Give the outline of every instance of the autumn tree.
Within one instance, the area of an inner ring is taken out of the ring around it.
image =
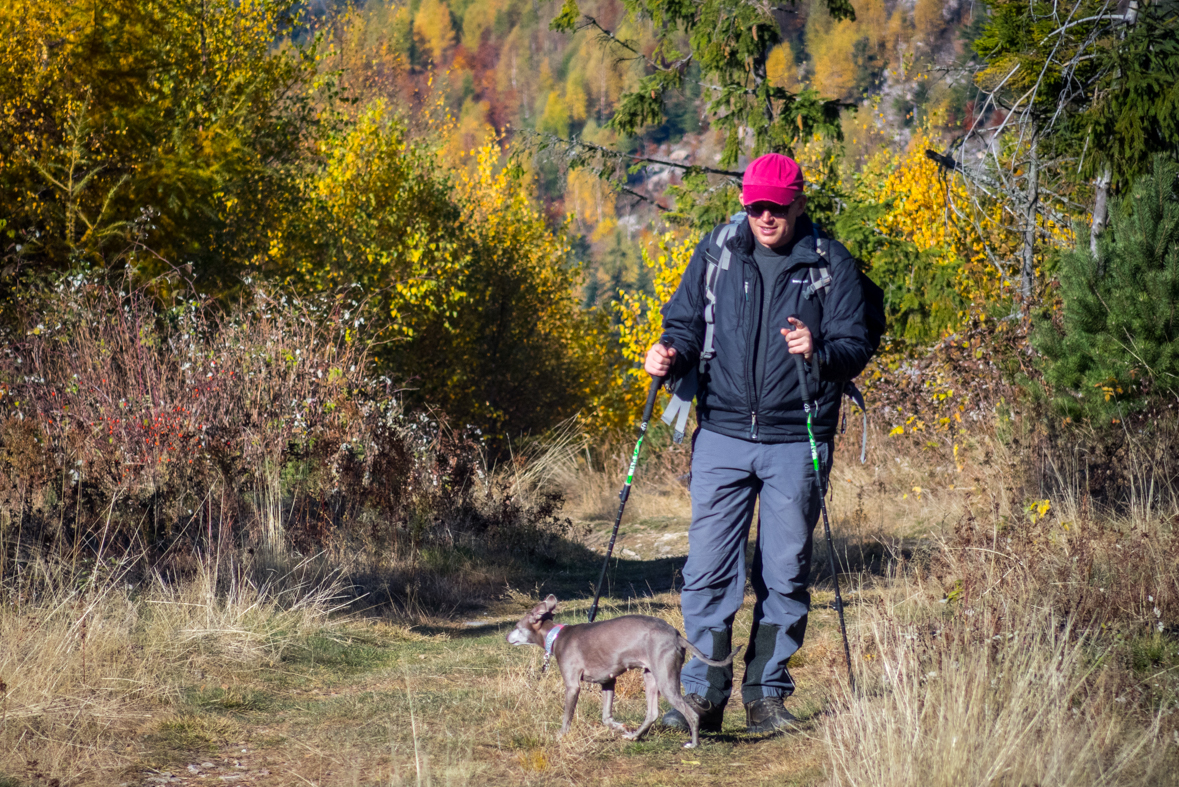
[[[672,188],[676,204],[669,217],[698,226],[711,226],[730,212],[736,200],[733,184],[740,174],[732,170],[741,154],[756,155],[770,151],[788,152],[817,133],[838,139],[840,102],[822,98],[812,88],[793,93],[768,76],[767,65],[771,54],[782,41],[779,10],[745,0],[713,0],[687,5],[659,0],[625,0],[626,21],[648,31],[650,46],[582,11],[576,0],[566,0],[550,27],[570,33],[583,30],[597,33],[603,48],[637,68],[633,86],[621,94],[608,126],[623,135],[632,135],[666,118],[673,95],[695,85],[703,92],[709,122],[726,136],[718,167],[696,162],[655,162],[577,140],[545,139],[539,145],[561,148],[573,166],[586,166],[603,176],[619,178],[631,163],[646,161],[682,170],[683,185]],[[833,20],[855,18],[848,0],[825,0]]]
[[[240,3],[229,0],[183,0],[165,5],[137,0],[74,3],[15,0],[0,8],[0,218],[7,226],[3,252],[10,269],[56,271],[77,267],[101,268],[126,264],[145,280],[184,265],[204,288],[222,290],[266,247],[267,228],[289,203],[293,172],[304,159],[307,144],[328,118],[317,99],[314,41],[304,48],[274,43],[295,20],[293,0]]]
[[[413,27],[414,34],[421,39],[433,63],[442,64],[444,55],[454,44],[455,37],[449,8],[443,0],[423,0],[414,18]]]
[[[1021,294],[1032,299],[1037,287],[1037,261],[1042,259],[1041,245],[1050,239],[1047,226],[1067,227],[1071,216],[1082,211],[1091,214],[1091,249],[1103,225],[1108,191],[1139,173],[1153,152],[1179,147],[1179,92],[1179,13],[1172,2],[1131,3],[1120,13],[1101,0],[1078,0],[1063,4],[990,0],[988,21],[973,45],[982,63],[974,79],[979,89],[974,124],[953,148],[986,152],[981,162],[943,160],[943,164],[965,178],[973,193],[1002,201],[1009,226],[1025,236],[1018,260]]]

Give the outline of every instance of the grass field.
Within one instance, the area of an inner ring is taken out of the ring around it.
[[[626,742],[601,725],[598,689],[583,690],[572,732],[558,740],[563,690],[556,670],[541,674],[541,649],[509,647],[503,636],[537,599],[555,592],[562,623],[584,620],[612,516],[613,474],[581,469],[568,511],[589,528],[565,559],[504,583],[503,589],[449,608],[394,612],[347,602],[349,576],[313,561],[204,564],[183,584],[150,577],[131,583],[118,560],[92,567],[85,582],[52,582],[62,567],[40,565],[43,580],[12,591],[0,614],[0,786],[239,784],[265,785],[548,784],[638,785],[1170,784],[1179,760],[1179,646],[1173,626],[1178,588],[1172,510],[1157,511],[1147,520],[1081,517],[1063,497],[1038,514],[1003,483],[1001,455],[957,469],[884,455],[864,466],[841,460],[833,477],[832,508],[858,686],[849,690],[824,556],[816,561],[814,605],[806,645],[790,666],[799,688],[787,706],[801,719],[798,729],[782,736],[747,736],[739,701],[729,706],[722,732],[685,751],[686,734],[658,730],[640,742]],[[639,487],[618,545],[602,617],[641,611],[681,626],[675,587],[687,544],[688,506],[682,487],[671,476]],[[632,674],[619,681],[615,717],[634,726],[645,712],[641,678]],[[459,582],[469,567],[457,562],[436,569],[438,582]],[[735,644],[748,639],[750,604],[737,619]]]

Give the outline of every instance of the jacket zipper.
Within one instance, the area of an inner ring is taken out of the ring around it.
[[[755,384],[756,380],[753,358],[753,353],[746,353],[748,359],[746,368],[749,404],[751,415],[750,440],[756,440],[758,436],[757,421],[757,408],[758,398]],[[757,332],[760,315],[760,303],[756,312],[752,311],[749,294],[750,282],[747,278],[745,282],[745,307],[749,317],[748,323],[751,329],[747,330],[746,347],[756,347]]]
[[[754,440],[758,439],[757,407],[760,403],[760,397],[755,385],[756,379],[756,371],[751,365],[746,369],[753,369],[749,373],[748,381],[749,381],[751,417],[750,438]],[[791,268],[781,271],[777,278],[770,283],[772,289],[768,295],[763,292],[762,297],[772,297],[778,280],[790,275]],[[746,308],[749,309],[749,281],[745,280],[745,292]],[[753,346],[756,347],[757,331],[752,331],[752,338],[754,342]],[[761,304],[757,304],[757,314],[761,315],[762,309]],[[754,321],[751,315],[750,322],[752,326]],[[758,330],[764,329],[758,324]],[[762,281],[763,287],[766,283]],[[760,270],[758,274],[760,278]]]

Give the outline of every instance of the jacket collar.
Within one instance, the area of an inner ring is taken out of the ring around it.
[[[795,230],[796,241],[789,257],[789,267],[813,264],[822,260],[816,251],[812,221],[805,212],[796,225]],[[747,220],[741,222],[737,230],[727,244],[733,252],[740,255],[746,263],[751,264],[755,241],[752,231]]]

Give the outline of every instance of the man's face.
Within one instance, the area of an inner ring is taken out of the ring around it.
[[[797,220],[805,210],[806,198],[800,194],[789,205],[785,206],[766,201],[759,201],[745,206],[749,222],[755,238],[761,244],[770,248],[776,248],[789,242],[792,238]]]

